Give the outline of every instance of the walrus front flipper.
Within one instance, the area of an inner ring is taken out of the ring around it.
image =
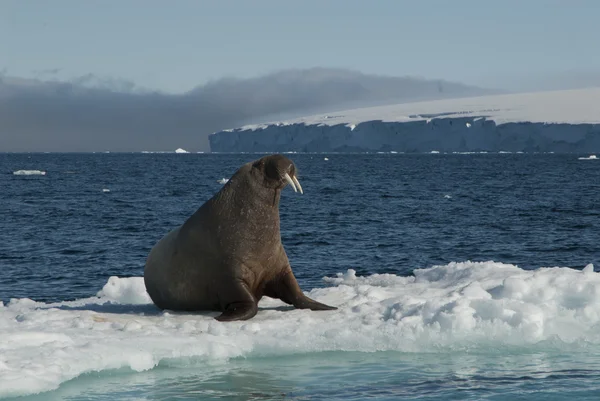
[[[293,304],[296,308],[301,309],[308,309],[317,311],[318,310],[337,310],[338,308],[321,303],[310,298],[304,295],[297,302]]]
[[[255,316],[258,310],[258,306],[254,297],[247,288],[246,284],[240,283],[235,286],[235,289],[229,288],[225,296],[227,302],[224,305],[224,313],[214,318],[219,321],[225,321],[246,320]]]
[[[295,277],[289,268],[286,273],[267,285],[265,291],[265,295],[273,298],[277,298],[288,304],[290,304],[299,309],[324,310],[337,310],[337,307],[333,307],[316,301],[306,296],[300,288]]]
[[[216,320],[221,321],[226,321],[245,320],[249,319],[253,317],[257,314],[258,308],[256,304],[257,303],[236,302],[228,305],[228,306],[223,313],[215,318]]]

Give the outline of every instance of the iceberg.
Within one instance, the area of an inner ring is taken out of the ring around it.
[[[208,136],[212,152],[400,152],[404,153],[511,152],[600,153],[600,88],[583,89],[497,95],[400,104],[356,109],[338,112],[333,115],[321,114],[291,120],[250,125],[216,132]]]
[[[238,358],[280,357],[320,353],[327,359],[334,352],[393,352],[416,353],[489,352],[503,351],[532,352],[539,350],[560,355],[576,352],[600,353],[600,275],[591,263],[580,270],[563,267],[540,267],[534,270],[524,270],[515,265],[491,261],[479,262],[466,261],[415,269],[413,276],[399,276],[386,273],[360,276],[353,268],[323,279],[329,286],[310,290],[307,295],[322,302],[338,306],[339,310],[317,312],[299,309],[287,309],[282,301],[266,297],[260,301],[258,315],[253,320],[222,323],[213,319],[219,312],[185,313],[161,311],[152,304],[142,277],[111,277],[95,297],[52,303],[37,302],[28,298],[12,299],[6,304],[0,304],[0,398],[31,395],[57,389],[62,383],[87,374],[149,371],[161,365],[202,367]]]
[[[184,149],[180,148],[179,148],[175,150],[175,153],[190,153]]]

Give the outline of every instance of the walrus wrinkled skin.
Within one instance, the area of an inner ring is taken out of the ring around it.
[[[155,305],[162,309],[177,311],[219,311],[223,312],[215,318],[220,321],[246,320],[255,316],[258,310],[258,301],[264,296],[276,298],[297,308],[316,310],[331,310],[338,309],[311,299],[303,294],[292,271],[288,258],[281,242],[279,211],[279,202],[282,189],[287,185],[303,193],[302,187],[296,177],[296,167],[292,161],[281,155],[269,155],[243,165],[220,190],[180,226],[171,231],[156,243],[150,252],[145,265],[144,280],[147,291]]]

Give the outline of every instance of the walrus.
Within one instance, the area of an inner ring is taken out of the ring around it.
[[[144,271],[144,280],[147,291],[154,304],[161,309],[176,311],[219,311],[223,313],[215,317],[218,321],[248,320],[258,313],[258,302],[264,296],[278,299],[299,309],[324,310],[338,309],[310,299],[300,289],[281,241],[279,210],[281,191],[288,185],[296,192],[304,193],[296,174],[296,165],[283,155],[274,154],[243,164],[215,195],[203,204],[181,225],[169,232],[154,245],[147,258]]]

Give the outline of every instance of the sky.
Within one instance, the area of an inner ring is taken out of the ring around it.
[[[224,77],[249,78],[288,68],[331,67],[348,68],[365,73],[443,79],[481,86],[517,90],[528,86],[550,87],[563,79],[593,81],[600,76],[600,52],[596,51],[600,37],[600,1],[480,0],[379,0],[227,1],[176,0],[171,2],[152,0],[0,0],[0,71],[9,76],[70,80],[87,74],[130,81],[142,87],[170,93],[182,93],[206,82]]]

